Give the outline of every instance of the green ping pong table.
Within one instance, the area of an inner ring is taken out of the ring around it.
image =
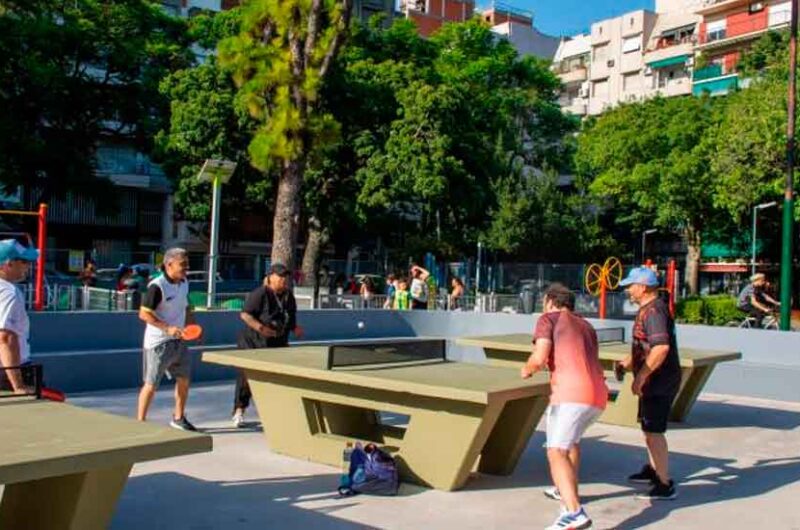
[[[375,442],[395,456],[402,479],[444,490],[454,490],[463,487],[473,469],[490,474],[511,474],[548,403],[549,385],[545,376],[522,381],[518,370],[447,361],[443,358],[391,363],[391,356],[382,357],[382,351],[393,348],[391,342],[369,345],[378,364],[345,361],[342,366],[330,361],[336,346],[313,346],[210,352],[203,353],[203,361],[240,368],[247,377],[260,415],[268,445],[278,453],[340,467],[346,441]],[[406,427],[382,422],[380,411],[409,416]],[[444,341],[428,343],[435,351],[443,348]]]
[[[693,349],[682,347],[680,351],[680,363],[682,374],[680,388],[672,407],[670,421],[684,422],[717,363],[741,359],[741,353]],[[458,345],[479,347],[483,349],[490,365],[520,368],[526,361],[532,350],[532,336],[528,334],[510,334],[504,335],[465,337],[455,340]],[[627,372],[624,379],[611,394],[606,410],[599,420],[604,423],[631,426],[638,426],[638,397],[632,393],[633,374]],[[599,352],[600,362],[607,374],[613,378],[614,363],[623,359],[631,352],[631,345],[621,341],[603,342],[601,337]],[[597,332],[602,337],[603,330]]]
[[[0,508],[0,528],[12,530],[100,530],[108,527],[133,463],[209,451],[213,448],[211,436],[179,431],[165,427],[60,403],[10,397],[0,400],[0,484],[4,485]]]

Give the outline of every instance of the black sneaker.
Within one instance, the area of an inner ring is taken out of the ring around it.
[[[170,426],[176,429],[193,432],[197,431],[196,427],[190,423],[185,416],[178,419],[173,418],[171,422],[170,421]]]
[[[671,479],[667,485],[659,481],[646,493],[641,493],[635,496],[637,499],[646,500],[674,500],[677,496],[676,489],[672,480]]]
[[[658,483],[658,477],[654,469],[648,464],[645,464],[642,468],[638,473],[633,474],[628,477],[628,481],[632,483],[654,485]]]

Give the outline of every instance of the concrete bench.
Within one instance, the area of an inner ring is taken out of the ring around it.
[[[673,404],[670,420],[680,422],[686,419],[717,363],[741,359],[741,354],[737,352],[724,352],[683,348],[679,348],[682,375],[680,389]],[[479,347],[483,349],[489,363],[496,366],[514,367],[518,369],[523,365],[532,351],[532,337],[528,334],[510,334],[489,336],[460,338],[456,340],[457,345]],[[638,397],[632,393],[633,374],[626,373],[624,380],[612,390],[607,408],[599,421],[606,423],[628,426],[638,426]],[[623,359],[632,351],[629,343],[602,343],[598,355],[608,378],[613,379],[613,367],[615,362]]]

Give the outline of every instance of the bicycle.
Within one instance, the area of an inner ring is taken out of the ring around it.
[[[734,327],[744,329],[756,329],[779,330],[779,323],[777,317],[772,313],[767,313],[762,320],[760,328],[756,325],[757,319],[754,317],[749,315],[742,320],[737,319],[729,321],[726,325],[728,327]]]

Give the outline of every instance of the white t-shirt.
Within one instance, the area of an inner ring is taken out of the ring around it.
[[[414,278],[411,285],[410,292],[412,298],[418,301],[423,302],[427,302],[428,298],[428,286],[426,282],[418,278]]]
[[[30,361],[30,347],[29,343],[30,325],[28,316],[25,307],[25,302],[22,293],[14,284],[3,279],[0,279],[0,329],[12,332],[17,336],[19,345],[20,361],[20,365]]]
[[[153,312],[160,320],[168,325],[183,328],[185,324],[186,311],[188,306],[188,282],[184,280],[179,282],[172,282],[167,279],[166,275],[162,275],[151,281],[148,285],[148,289],[141,306]],[[147,323],[144,336],[144,347],[150,349],[174,339],[164,331]]]

